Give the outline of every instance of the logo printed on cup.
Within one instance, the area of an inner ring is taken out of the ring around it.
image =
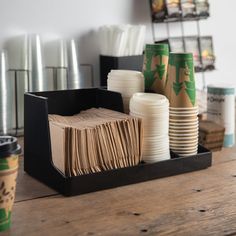
[[[209,96],[207,99],[207,101],[212,102],[216,102],[220,103],[225,102],[225,99],[223,98],[218,98],[213,96]]]

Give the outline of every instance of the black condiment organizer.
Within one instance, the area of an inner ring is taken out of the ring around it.
[[[88,109],[92,107],[102,107],[122,112],[123,108],[121,95],[119,93],[93,88],[89,89],[72,90],[47,92],[29,93],[25,93],[25,134],[24,141],[25,147],[24,152],[25,156],[24,163],[24,169],[28,174],[42,182],[61,193],[67,196],[82,194],[91,192],[150,180],[194,171],[204,169],[211,166],[212,158],[212,154],[208,150],[201,146],[199,146],[197,155],[181,158],[177,155],[171,152],[172,159],[151,164],[147,164],[141,163],[136,166],[73,177],[66,177],[52,164],[50,133],[48,119],[48,114],[71,115],[78,113],[82,110]]]

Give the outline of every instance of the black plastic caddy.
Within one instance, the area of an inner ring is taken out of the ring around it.
[[[66,177],[55,167],[52,161],[50,134],[48,119],[48,114],[71,115],[78,113],[82,110],[88,109],[94,107],[102,107],[122,112],[123,106],[121,95],[119,93],[93,88],[87,89],[60,91],[29,93],[25,93],[25,131],[24,168],[27,173],[38,180],[42,182],[66,196],[71,196],[121,186],[179,174],[204,169],[211,166],[212,158],[212,154],[208,150],[201,146],[199,146],[197,155],[182,158],[171,152],[172,159],[151,164],[147,164],[141,163],[137,166],[118,169],[73,177]]]

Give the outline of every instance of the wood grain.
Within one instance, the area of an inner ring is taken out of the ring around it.
[[[11,230],[1,235],[22,235],[26,236],[43,235],[56,236],[65,235],[180,235],[236,235],[236,148],[223,149],[223,151],[214,153],[214,157],[213,166],[206,170],[146,182],[74,197],[66,198],[60,195],[48,197],[42,197],[32,200],[17,202],[14,207],[13,214],[13,224]],[[36,187],[38,183],[33,181],[33,188],[42,188]],[[17,187],[21,189],[21,181]],[[24,196],[31,196],[28,192]]]
[[[19,168],[17,180],[16,195],[15,203],[16,202],[23,201],[36,198],[53,195],[57,193],[52,189],[41,183],[35,179],[31,178],[29,175],[24,172],[24,161],[23,157],[24,149],[23,141],[23,137],[21,137],[17,139],[22,148],[22,154],[20,155],[19,162]]]

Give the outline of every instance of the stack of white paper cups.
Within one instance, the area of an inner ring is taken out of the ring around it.
[[[197,154],[198,144],[198,116],[197,118],[198,111],[197,107],[189,108],[178,108],[170,107],[170,117],[169,126],[170,146],[172,151],[182,156],[186,156],[193,155]]]
[[[168,99],[164,96],[159,94],[143,93],[135,93],[132,97],[130,101],[130,115],[142,118],[143,124],[143,149],[142,160],[148,163],[151,163],[163,160],[170,159],[169,142],[168,127],[169,129],[169,103]]]
[[[194,74],[194,70],[193,57],[191,53],[170,53],[168,71],[168,77],[166,87],[166,95],[170,102],[170,114],[169,127],[170,147],[172,151],[182,156],[188,156],[197,154],[198,148],[198,108],[196,98],[196,94]]]
[[[124,112],[128,114],[129,112],[129,103],[130,99],[134,93],[139,92],[143,92],[144,90],[144,78],[142,73],[138,71],[126,70],[111,70],[109,74],[108,75],[107,83],[108,87],[108,90],[115,91],[121,93],[123,101],[124,108]]]

